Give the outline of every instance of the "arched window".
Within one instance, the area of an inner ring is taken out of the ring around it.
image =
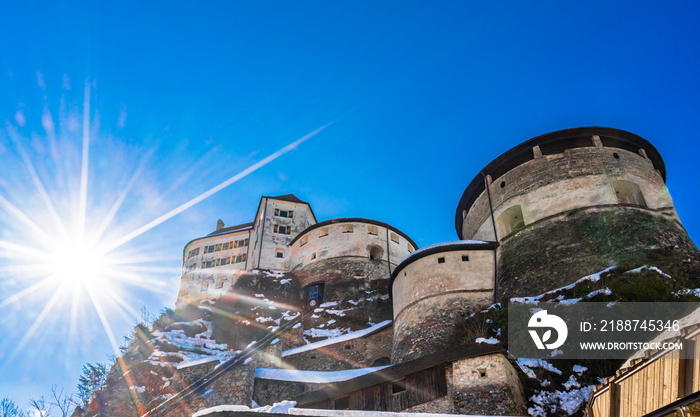
[[[640,188],[638,185],[632,182],[623,180],[611,181],[619,204],[628,204],[646,207],[646,203]]]
[[[369,258],[372,260],[381,260],[384,252],[383,248],[377,245],[371,245],[368,247],[369,253]]]
[[[525,225],[521,207],[520,205],[516,205],[507,209],[499,216],[498,221],[503,231],[503,236],[507,235],[521,227]]]

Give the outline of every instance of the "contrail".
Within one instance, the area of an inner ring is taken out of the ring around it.
[[[78,226],[79,230],[77,235],[81,245],[83,242],[86,218],[87,204],[88,173],[89,151],[89,134],[90,128],[89,124],[90,118],[90,87],[87,80],[85,84],[84,99],[83,124],[82,136],[83,136],[81,174],[79,202]]]
[[[106,253],[122,245],[189,208],[259,169],[295,148],[302,143],[316,135],[331,124],[332,122],[318,128],[272,154],[216,186],[174,209],[119,239],[106,248],[101,252]]]

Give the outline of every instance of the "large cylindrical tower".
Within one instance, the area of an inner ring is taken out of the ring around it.
[[[499,296],[527,295],[568,284],[574,279],[612,266],[644,261],[649,251],[667,248],[696,249],[680,222],[665,184],[666,169],[660,154],[647,140],[624,130],[601,127],[583,127],[553,132],[533,138],[509,150],[487,165],[471,182],[460,199],[455,220],[457,234],[462,239],[494,240],[499,242],[497,292]]]

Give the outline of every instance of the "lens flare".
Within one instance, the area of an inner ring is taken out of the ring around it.
[[[319,127],[193,198],[174,204],[173,199],[151,198],[147,191],[160,188],[142,177],[148,176],[148,163],[155,149],[139,149],[137,153],[120,143],[100,136],[98,132],[99,120],[91,119],[90,102],[91,83],[86,83],[81,110],[61,111],[60,117],[53,118],[47,108],[42,119],[43,135],[31,131],[31,118],[15,117],[16,125],[6,122],[4,130],[0,128],[0,152],[5,141],[15,157],[11,162],[3,156],[4,169],[0,179],[0,274],[5,290],[0,300],[0,332],[8,336],[0,340],[0,370],[30,349],[38,356],[50,333],[55,338],[66,334],[73,351],[80,351],[91,338],[106,336],[114,354],[119,355],[116,319],[133,325],[141,320],[133,304],[144,303],[142,298],[154,294],[173,295],[181,273],[179,251],[164,251],[156,242],[163,239],[164,233],[142,237],[156,227],[293,150],[325,129],[330,123]],[[104,160],[90,161],[91,153],[110,143],[118,149],[100,153]]]

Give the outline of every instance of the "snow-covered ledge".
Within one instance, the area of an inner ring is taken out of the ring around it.
[[[308,383],[329,383],[345,381],[351,379],[370,373],[379,371],[391,365],[384,366],[344,370],[338,371],[311,371],[292,369],[262,368],[256,368],[255,373],[255,378],[273,380]]]
[[[407,413],[371,411],[347,410],[333,410],[317,409],[291,408],[288,413],[291,415],[323,417],[407,417],[407,415],[418,417],[454,417],[454,414],[413,413]],[[487,417],[480,415],[461,415],[465,417]],[[504,416],[488,416],[491,417],[506,417]]]

